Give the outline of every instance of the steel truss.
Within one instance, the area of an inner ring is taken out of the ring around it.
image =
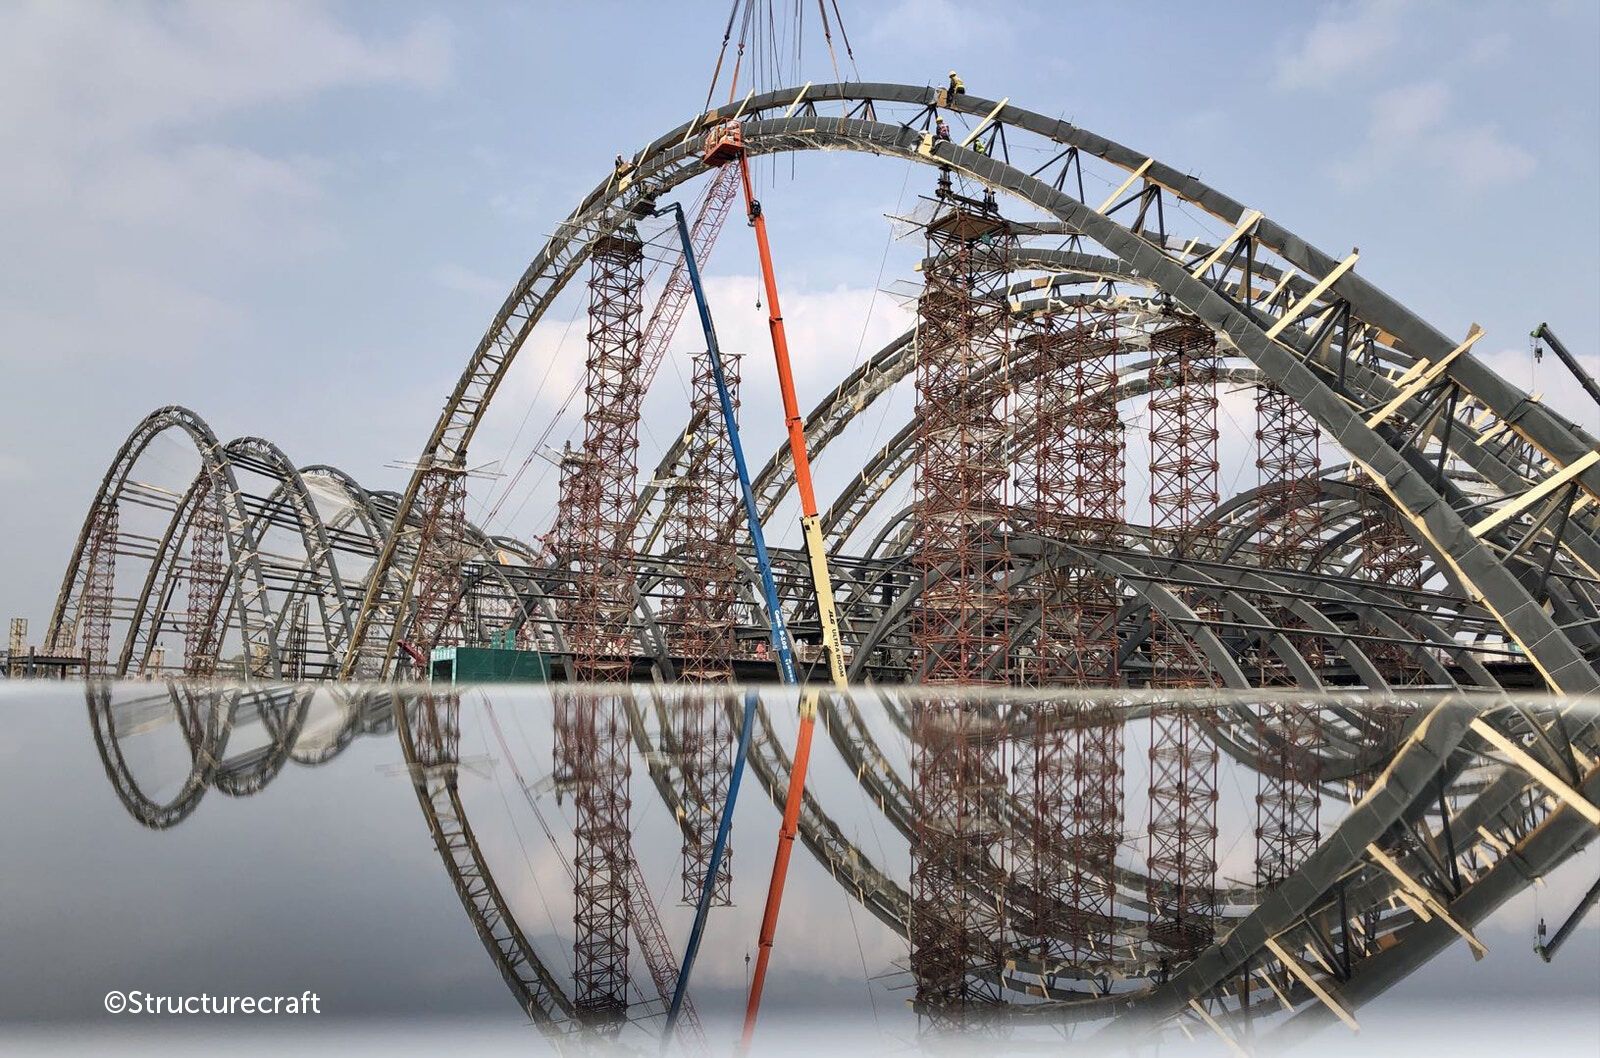
[[[1118,681],[1149,679],[1153,629],[1183,644],[1182,665],[1228,687],[1499,688],[1519,680],[1569,695],[1597,689],[1597,469],[1582,464],[1596,440],[1513,386],[1338,260],[1174,168],[1065,123],[967,94],[948,106],[1058,155],[1035,173],[922,134],[932,91],[907,85],[818,85],[752,97],[742,111],[751,153],[839,148],[943,166],[1055,216],[1017,235],[1077,239],[1070,247],[1016,246],[1009,309],[1018,317],[1116,314],[1121,371],[1066,410],[1164,394],[1157,318],[1215,335],[1217,377],[1267,389],[1303,440],[1308,422],[1349,456],[1351,467],[1325,469],[1291,517],[1316,520],[1290,529],[1271,483],[1201,511],[1190,528],[1207,552],[1176,554],[1146,527],[1128,526],[1114,545],[1032,526],[1020,504],[991,552],[1011,645],[983,676],[998,679],[1062,629],[1060,598],[1080,571],[1109,585],[1118,605],[1095,641],[1116,646]],[[536,258],[474,353],[402,494],[370,493],[331,467],[296,468],[259,438],[222,443],[188,410],[160,408],[130,435],[97,492],[68,566],[47,641],[63,645],[105,618],[108,674],[158,673],[162,642],[188,625],[184,584],[207,578],[206,516],[193,526],[200,485],[215,491],[225,568],[215,631],[217,675],[380,674],[392,663],[386,644],[412,626],[428,592],[429,470],[465,466],[467,446],[504,373],[553,298],[640,203],[704,172],[686,137],[727,117],[713,113],[659,137],[635,156],[631,180],[596,187]],[[1396,875],[1364,851],[1371,844],[1470,926],[1521,885],[1526,864],[1544,870],[1587,841],[1584,825],[1448,712],[1419,735],[1412,715],[1315,714],[1315,735],[1292,734],[1292,716],[1243,711],[1210,718],[1200,741],[1268,776],[1294,771],[1297,790],[1366,791],[1364,801],[1313,849],[1308,815],[1281,816],[1285,852],[1264,855],[1258,892],[1217,891],[1219,943],[1176,959],[1136,1005],[1166,1018],[1184,1016],[1191,999],[1221,1011],[1220,986],[1257,967],[1296,1005],[1312,1001],[1266,938],[1300,961],[1313,949],[1329,961],[1346,1002],[1355,1006],[1454,935],[1440,920],[1389,908]],[[872,540],[855,539],[915,457],[915,427],[868,457],[827,514],[853,674],[892,683],[915,672],[916,520],[894,510]],[[463,640],[514,623],[519,641],[568,657],[589,650],[569,618],[582,576],[539,560],[540,549],[463,524],[455,611]],[[660,553],[670,502],[647,488],[627,509],[647,546],[615,570],[627,632],[610,643],[630,664],[672,673],[677,651],[661,603],[682,596],[681,575]],[[842,836],[813,798],[802,816],[801,838],[850,892],[886,921],[908,929],[911,896]],[[826,702],[824,721],[833,743],[896,826],[915,827],[911,777],[897,774],[849,702]],[[814,454],[916,366],[904,338],[849,375],[805,423]],[[152,494],[132,471],[152,439],[170,430],[192,440],[200,468],[189,491]],[[1574,744],[1593,757],[1593,730],[1514,711],[1490,715],[1494,727],[1533,746]],[[1112,920],[1121,937],[1170,893],[1130,868],[1118,868]],[[1004,798],[983,804],[1020,857],[1049,838]],[[754,745],[753,774],[781,800],[787,761],[767,726]],[[1085,203],[1069,175],[1088,165],[1126,186],[1123,202]],[[1176,230],[1178,200],[1236,230],[1221,246]],[[1086,896],[1039,876],[1018,887],[1038,933],[1052,888],[1080,906]],[[794,628],[804,630],[803,555],[778,554]],[[768,510],[791,486],[781,452],[756,482]],[[1030,351],[1020,342],[971,368],[975,380],[1021,366]],[[1001,463],[1018,466],[1030,416],[1020,395]],[[1435,778],[1472,766],[1482,780],[1440,799]],[[1592,798],[1596,783],[1540,748],[1548,766]],[[680,799],[688,785],[672,764],[652,767],[651,780]],[[108,511],[120,518],[114,579],[104,571]],[[1274,554],[1273,536],[1304,539],[1291,561]],[[160,515],[152,532],[129,528],[136,508]],[[1002,973],[995,994],[1037,997]],[[1455,864],[1437,862],[1449,828]],[[739,598],[752,598],[742,555]],[[816,109],[843,101],[848,118]],[[1295,1023],[1321,1019],[1316,1002]],[[1061,955],[1079,938],[1054,938]]]

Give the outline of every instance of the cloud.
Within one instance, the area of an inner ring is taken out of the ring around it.
[[[1409,5],[1408,0],[1363,0],[1359,3],[1342,5],[1321,17],[1279,61],[1275,80],[1280,87],[1290,89],[1329,88],[1348,75],[1373,66],[1399,42],[1401,17]]]
[[[1334,168],[1334,176],[1347,187],[1359,187],[1399,170],[1427,171],[1430,178],[1469,195],[1525,179],[1537,169],[1537,159],[1528,151],[1506,139],[1493,123],[1454,127],[1448,123],[1453,91],[1442,81],[1432,80],[1396,87],[1373,98],[1367,137],[1364,144]]]
[[[8,454],[0,453],[0,481],[15,483],[28,481],[32,476],[32,467],[28,462],[17,456]]]
[[[393,40],[367,40],[338,24],[320,4],[250,2],[177,4],[36,2],[10,7],[0,17],[0,62],[8,72],[8,91],[0,96],[0,137],[44,136],[80,145],[122,141],[157,130],[187,126],[246,108],[297,99],[337,86],[391,82],[436,86],[449,70],[448,37],[441,22],[421,21]]]
[[[0,150],[9,160],[0,182],[0,225],[24,251],[0,263],[0,286],[18,294],[6,315],[8,338],[35,331],[34,355],[102,355],[110,347],[125,359],[198,355],[219,329],[243,316],[222,292],[271,266],[325,249],[338,240],[322,209],[328,163],[301,153],[231,143],[228,122],[305,100],[333,89],[376,85],[435,86],[449,74],[449,33],[439,21],[420,21],[388,37],[368,37],[338,22],[322,3],[34,3],[0,7],[0,68],[6,69],[6,91],[0,94]],[[115,345],[85,343],[83,334],[119,334]]]

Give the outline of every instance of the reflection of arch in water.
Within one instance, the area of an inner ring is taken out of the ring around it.
[[[175,682],[127,684],[93,681],[85,687],[88,712],[100,759],[120,801],[137,822],[152,829],[169,829],[191,815],[208,789],[214,788],[229,796],[251,796],[263,790],[289,762],[314,767],[333,760],[360,735],[386,733],[393,721],[387,702],[353,689],[308,686],[210,687]],[[189,755],[188,771],[172,798],[160,803],[146,793],[128,762],[123,742],[147,730],[175,725]],[[340,718],[329,730],[307,738],[306,723],[316,700],[332,702]],[[268,738],[263,745],[229,751],[237,728],[258,721]]]
[[[1134,947],[1123,969],[1141,978],[1108,994],[1094,995],[1070,968],[1046,968],[1020,957],[1007,963],[1000,980],[1017,1000],[1016,1013],[1027,1018],[1099,1020],[1141,1009],[1176,1017],[1188,1009],[1181,997],[1188,990],[1214,1004],[1218,987],[1245,961],[1265,967],[1277,958],[1261,938],[1241,957],[1237,946],[1255,930],[1271,929],[1270,938],[1281,946],[1340,907],[1351,919],[1376,910],[1375,930],[1352,956],[1350,983],[1370,972],[1388,976],[1400,947],[1424,961],[1444,939],[1395,897],[1401,884],[1368,849],[1373,845],[1401,863],[1413,861],[1429,843],[1415,836],[1418,826],[1434,831],[1442,781],[1446,782],[1453,837],[1461,863],[1476,862],[1456,903],[1481,879],[1495,892],[1517,877],[1511,869],[1496,870],[1515,842],[1535,833],[1546,819],[1546,808],[1508,828],[1503,814],[1508,804],[1527,799],[1528,781],[1514,770],[1485,759],[1469,728],[1478,707],[1472,697],[1453,700],[1435,694],[1421,703],[1406,741],[1383,761],[1383,775],[1325,838],[1319,850],[1293,877],[1265,896],[1245,885],[1227,894],[1218,941],[1168,982],[1156,978],[1161,958],[1141,935],[1143,919],[1118,920]],[[802,817],[801,837],[845,891],[903,936],[909,912],[909,894],[850,843],[813,793]],[[667,737],[663,696],[642,690],[627,699],[637,747],[658,795],[671,811],[681,796]],[[469,885],[489,869],[474,841],[450,841],[448,828],[439,849],[465,859],[457,891],[493,910],[468,908],[475,922],[500,923],[509,911],[494,891]],[[1255,763],[1254,732],[1249,700],[1220,697],[1210,711],[1219,717],[1216,738],[1244,763]],[[772,754],[782,754],[763,703],[753,749],[752,768],[777,804],[786,796]],[[1370,748],[1354,732],[1345,740],[1330,740],[1330,773],[1371,774]],[[504,966],[519,967],[528,956],[516,954],[527,940],[509,926],[496,930],[477,927]],[[1289,979],[1277,985],[1297,1012],[1293,1026],[1315,1019],[1319,1001],[1305,988]],[[466,809],[458,793],[440,799],[441,787],[429,793],[425,812],[454,827]],[[1119,904],[1138,912],[1146,879],[1126,868],[1119,880]],[[425,766],[416,773],[443,783],[452,772],[447,759],[431,762],[420,752],[413,760]],[[1519,711],[1500,708],[1486,717],[1513,730],[1526,722]],[[1358,694],[1331,702],[1329,713],[1349,716],[1365,704]],[[566,1024],[566,1015],[553,991],[544,997],[553,1024]],[[1145,703],[1136,701],[1126,706],[1128,718],[1144,715]],[[1014,825],[1022,819],[1017,805],[1006,806]],[[459,717],[440,720],[440,731],[450,731]],[[1548,867],[1570,855],[1545,853]],[[524,1003],[530,993],[525,983],[514,987]],[[1480,702],[1488,707],[1503,699],[1491,695]],[[1284,918],[1286,900],[1299,910]],[[456,736],[434,735],[447,746]],[[839,705],[860,711],[854,699]],[[1331,752],[1342,745],[1349,758]]]
[[[1160,1020],[1184,1016],[1194,998],[1221,1014],[1219,987],[1233,990],[1242,966],[1269,967],[1280,957],[1266,942],[1301,953],[1320,944],[1338,973],[1333,983],[1349,1009],[1377,995],[1459,936],[1448,922],[1416,911],[1419,890],[1467,930],[1537,876],[1548,873],[1591,839],[1564,845],[1563,823],[1576,815],[1515,768],[1505,766],[1473,727],[1476,720],[1521,741],[1530,731],[1527,708],[1496,694],[1438,695],[1421,696],[1404,742],[1384,760],[1382,772],[1295,875],[1266,894],[1244,887],[1227,892],[1217,941],[1164,983],[1138,917],[1117,920],[1129,946],[1127,982],[1103,995],[1069,967],[1044,967],[1019,956],[998,969],[1019,1017],[1097,1021],[1140,1014]],[[261,790],[300,747],[311,692],[306,688],[198,691],[175,684],[118,688],[94,682],[87,695],[92,726],[108,777],[133,818],[157,830],[181,823],[211,784],[243,796]],[[573,1023],[570,1001],[514,918],[471,827],[459,787],[459,701],[453,697],[351,689],[335,697],[342,715],[303,759],[329,761],[360,732],[383,732],[394,721],[430,831],[472,922],[525,1013],[555,1038]],[[850,843],[822,804],[832,793],[809,796],[800,836],[844,890],[903,936],[910,896]],[[141,791],[119,745],[135,726],[164,716],[176,723],[194,766],[174,797],[159,805]],[[665,732],[664,696],[642,690],[627,697],[634,740],[654,787],[670,811],[680,795]],[[1250,698],[1219,693],[1208,709],[1217,743],[1246,766],[1259,766]],[[909,833],[904,774],[875,748],[888,777],[842,756],[899,832]],[[763,702],[751,768],[778,804],[784,799],[782,751]],[[1333,1016],[1305,986],[1286,978],[1275,985],[1295,1012],[1271,1031],[1291,1038]],[[1347,738],[1329,740],[1328,772],[1371,775],[1370,744],[1352,727]],[[838,716],[884,705],[892,723],[903,724],[904,694],[883,689],[865,697],[835,696]],[[226,744],[235,726],[257,714],[270,738],[267,747],[229,756]],[[1454,843],[1460,891],[1437,894],[1429,877],[1447,840]],[[1119,879],[1119,905],[1138,915],[1146,879],[1125,867]],[[996,721],[1029,726],[1024,698],[1002,696]],[[1365,704],[1360,694],[1329,701],[1330,728]],[[1376,933],[1357,939],[1328,925],[1337,913],[1345,923],[1368,918]],[[1013,802],[997,806],[1014,829],[1025,822],[1023,807]],[[1128,720],[1143,715],[1148,702],[1135,695],[1123,705]],[[1593,798],[1600,783],[1592,773],[1580,787]],[[1403,884],[1382,860],[1393,860],[1409,876]],[[1448,836],[1439,813],[1441,803],[1450,806]],[[1263,1016],[1280,1005],[1276,998],[1253,1011]]]

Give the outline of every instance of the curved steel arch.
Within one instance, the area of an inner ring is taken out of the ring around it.
[[[860,119],[824,117],[810,112],[776,119],[759,116],[795,99],[782,92],[749,99],[741,106],[750,153],[840,147],[952,166],[1035,204],[1104,246],[1222,334],[1335,435],[1424,534],[1458,581],[1483,599],[1556,690],[1600,688],[1600,678],[1533,601],[1398,450],[1362,421],[1305,365],[1266,335],[1265,330],[1148,241],[1067,195],[990,157],[946,143],[932,144],[913,128]],[[643,194],[664,191],[702,170],[692,134],[725,118],[714,111],[653,142],[636,156],[631,177],[601,185],[578,207],[524,275],[474,354],[445,407],[398,509],[404,516],[428,467],[460,464],[471,436],[520,344],[581,259],[587,237],[609,230]],[[1232,223],[1242,217],[1244,207],[1160,163],[1060,121],[964,95],[953,102],[956,110],[977,114],[976,107],[990,105],[996,121],[1084,150],[1133,172]],[[1448,376],[1561,466],[1583,456],[1594,445],[1581,430],[1535,406],[1467,355],[1450,366]],[[1348,271],[1329,286],[1367,321],[1394,335],[1412,355],[1440,360],[1454,345],[1376,288]],[[888,84],[808,86],[810,103],[832,99],[931,106],[936,100],[932,89]],[[1255,228],[1262,244],[1309,274],[1328,275],[1338,263],[1264,218]],[[383,581],[393,563],[398,534],[390,534],[358,619],[354,647],[360,647]],[[1600,470],[1579,476],[1586,490],[1600,496]],[[352,650],[345,667],[352,671],[357,650]]]
[[[247,664],[253,653],[260,658],[264,677],[279,676],[279,657],[275,642],[266,633],[273,622],[250,520],[232,469],[211,429],[198,415],[178,405],[162,407],[143,419],[120,448],[101,483],[76,542],[51,618],[48,634],[51,643],[60,643],[69,602],[81,589],[83,557],[97,511],[119,500],[133,467],[155,437],[174,427],[184,433],[195,446],[202,463],[202,473],[216,492],[223,509],[225,538],[229,556],[230,578],[238,587],[233,593],[235,615],[244,645]],[[158,562],[165,556],[157,555],[151,561]]]

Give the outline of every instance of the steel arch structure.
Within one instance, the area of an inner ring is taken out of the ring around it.
[[[528,267],[467,363],[402,494],[372,494],[327,466],[298,470],[269,443],[250,438],[224,445],[190,411],[162,408],[137,429],[106,474],[71,559],[51,623],[52,642],[69,638],[81,602],[95,511],[136,498],[131,470],[154,436],[174,427],[192,439],[202,465],[188,491],[165,499],[171,513],[128,614],[117,673],[145,672],[180,579],[193,496],[214,488],[228,515],[228,626],[238,630],[243,675],[284,676],[294,598],[317,607],[322,676],[385,673],[408,615],[426,519],[416,508],[429,473],[462,471],[471,440],[522,344],[597,242],[649,200],[703,174],[698,134],[736,117],[752,154],[843,149],[951,169],[1054,219],[1025,225],[1009,295],[1015,317],[1089,304],[1126,318],[1128,348],[1155,319],[1197,321],[1219,337],[1226,380],[1275,386],[1306,411],[1351,460],[1315,483],[1324,536],[1305,569],[1271,569],[1256,558],[1251,534],[1280,513],[1262,489],[1229,498],[1209,516],[1221,557],[1162,556],[1139,531],[1116,553],[1019,529],[1007,546],[1007,582],[1025,587],[1066,562],[1114,582],[1123,604],[1111,630],[1129,663],[1146,648],[1152,611],[1187,637],[1225,687],[1247,692],[1255,659],[1270,655],[1299,690],[1346,685],[1402,693],[1376,644],[1397,647],[1430,686],[1499,702],[1504,665],[1526,660],[1545,689],[1567,696],[1600,692],[1600,475],[1594,438],[1495,375],[1470,353],[1356,274],[1353,256],[1340,260],[1169,165],[1069,124],[1000,102],[899,84],[844,84],[775,91],[702,115],[647,144],[576,208]],[[1322,773],[1329,782],[1364,775],[1373,785],[1301,870],[1267,894],[1232,894],[1223,936],[1166,980],[1136,994],[1109,991],[1091,1003],[1027,1002],[1025,1014],[1073,1019],[1133,1008],[1170,1019],[1194,1003],[1221,1004],[1220,987],[1242,967],[1291,961],[1268,946],[1292,935],[1319,952],[1332,944],[1315,923],[1343,920],[1353,887],[1375,906],[1405,889],[1424,910],[1383,916],[1401,943],[1344,966],[1343,992],[1357,1002],[1456,934],[1384,862],[1425,865],[1429,853],[1402,830],[1465,833],[1448,868],[1477,856],[1488,865],[1446,897],[1467,927],[1521,886],[1518,863],[1556,864],[1591,838],[1582,813],[1497,756],[1476,722],[1524,743],[1580,797],[1596,797],[1594,724],[1504,707],[1484,717],[1444,699],[1396,747],[1376,749],[1357,709],[1330,710]],[[912,462],[910,427],[868,457],[826,511],[853,677],[910,678],[908,615],[923,587],[907,568],[908,516],[891,508],[894,486]],[[462,581],[460,607],[494,605],[552,653],[566,651],[557,601],[570,591],[570,575],[545,549],[466,527],[475,573]],[[524,982],[501,909],[479,907],[489,872],[440,820],[466,820],[453,781],[442,779],[417,793],[478,930],[554,1022],[564,1016],[559,987]],[[907,891],[852,843],[809,792],[800,837],[843,887],[902,934],[910,910]],[[888,821],[904,833],[911,813],[908,780],[851,697],[823,704],[829,739]],[[656,610],[676,567],[654,548],[670,512],[670,495],[650,484],[634,507],[645,549],[635,573],[637,663],[671,678],[673,662]],[[815,407],[804,426],[817,455],[912,369],[909,333],[863,363]],[[1426,593],[1373,582],[1359,572],[1363,504],[1378,497],[1425,555]],[[1042,147],[1053,159],[1030,173],[1010,164],[1004,138],[987,154],[933,138],[926,127],[935,106]],[[1184,202],[1233,231],[1224,241],[1128,223],[1118,196],[1136,193]],[[1233,760],[1260,771],[1270,756],[1243,709],[1222,709],[1209,734]],[[789,762],[763,708],[752,769],[779,804],[787,794]],[[756,477],[757,496],[769,517],[791,488],[791,465],[780,450]],[[806,631],[803,555],[776,554],[795,628]],[[1449,811],[1428,805],[1428,783],[1494,768]],[[1086,163],[1120,190],[1097,208],[1081,191]],[[646,710],[634,709],[633,732],[645,761],[661,751]],[[301,541],[295,556],[263,556],[260,540],[275,527]],[[1148,377],[1134,365],[1111,400],[1144,396]],[[1122,899],[1136,909],[1149,880],[1129,871],[1121,880]],[[869,515],[885,522],[862,553],[848,553]],[[663,799],[677,797],[670,764],[649,769]],[[681,442],[663,456],[655,480],[671,478],[683,455]],[[450,761],[411,747],[406,754],[443,776]],[[240,489],[241,472],[276,482],[264,496]],[[1006,987],[1033,1000],[1033,987],[1014,974]],[[1315,1022],[1325,1008],[1313,1002],[1292,1024]],[[1307,1000],[1310,989],[1289,983],[1289,998]],[[1020,615],[1023,636],[1038,613]]]
[[[1457,581],[1483,600],[1556,691],[1574,693],[1600,689],[1594,665],[1533,599],[1533,593],[1471,531],[1465,519],[1414,466],[1408,444],[1395,442],[1357,414],[1362,407],[1415,398],[1373,377],[1368,401],[1354,406],[1313,368],[1308,336],[1266,323],[1190,273],[1181,257],[1050,184],[986,154],[934,140],[910,124],[878,121],[879,111],[897,105],[925,113],[938,102],[933,89],[897,85],[822,85],[748,98],[738,109],[751,153],[843,148],[952,167],[1052,214],[1067,228],[1099,244],[1221,335],[1313,416],[1371,475]],[[603,183],[573,212],[527,270],[473,355],[442,413],[398,507],[404,520],[430,467],[464,466],[467,446],[521,344],[581,261],[590,243],[615,228],[646,194],[659,194],[704,171],[694,134],[731,117],[725,110],[714,110],[650,143],[633,157],[630,175]],[[1402,367],[1429,364],[1533,450],[1526,477],[1481,446],[1466,454],[1514,498],[1595,450],[1594,439],[1516,390],[1397,302],[1278,224],[1253,213],[1251,240],[1298,271],[1319,278],[1312,291],[1324,300],[1304,307],[1330,314],[1341,301],[1346,320],[1391,340],[1385,351]],[[961,94],[945,107],[1059,144],[1080,167],[1085,154],[1122,169],[1234,226],[1251,219],[1242,205],[1153,159],[1071,125],[998,102]],[[396,565],[397,533],[386,540],[361,608],[344,674],[355,673],[360,647],[385,595],[402,602],[410,596],[404,562]],[[1597,557],[1591,515],[1563,546],[1588,568]],[[1589,496],[1600,499],[1600,469],[1590,465],[1573,476]],[[835,118],[818,113],[817,104],[838,100],[863,116]],[[1339,375],[1346,384],[1352,379],[1347,362]]]

